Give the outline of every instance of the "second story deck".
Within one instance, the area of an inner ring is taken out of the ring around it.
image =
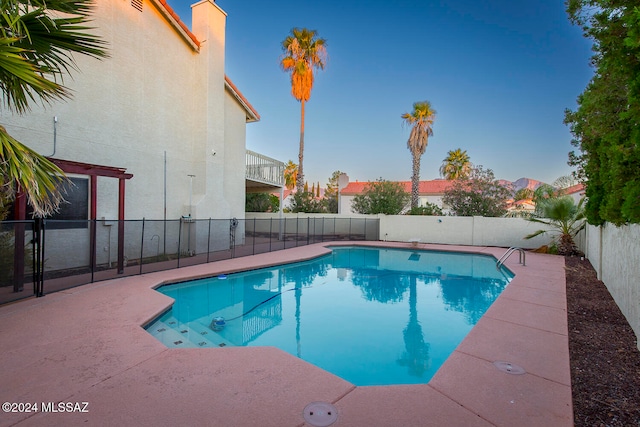
[[[285,164],[282,162],[264,155],[254,152],[250,150],[246,150],[246,170],[245,174],[246,190],[247,193],[256,192],[269,192],[279,190],[284,186],[284,174]]]

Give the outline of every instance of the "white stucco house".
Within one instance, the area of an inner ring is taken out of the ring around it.
[[[447,208],[442,201],[442,197],[447,189],[452,185],[452,181],[440,179],[435,180],[419,181],[419,197],[418,206],[425,206],[427,202],[435,205],[447,212]],[[355,196],[364,192],[369,182],[354,181],[356,182],[350,182],[339,192],[339,212],[342,214],[351,214],[355,213],[352,208],[352,203]],[[411,181],[398,181],[403,187],[406,192],[411,193]]]
[[[108,58],[100,60],[80,55],[75,57],[78,70],[63,82],[73,92],[73,99],[45,105],[34,103],[32,111],[24,115],[15,115],[0,109],[0,122],[14,138],[53,160],[75,182],[55,219],[76,219],[80,225],[47,232],[47,244],[57,249],[47,253],[47,269],[68,268],[78,265],[111,265],[117,258],[118,270],[122,270],[128,259],[155,256],[162,252],[192,254],[230,245],[228,222],[245,218],[245,193],[251,191],[275,191],[284,185],[284,163],[246,149],[246,125],[261,119],[257,112],[225,73],[225,31],[227,15],[213,0],[202,0],[192,5],[192,29],[188,28],[164,0],[96,0],[92,18],[93,32],[107,42]],[[222,219],[218,238],[206,242],[207,231],[198,230],[192,219]],[[173,227],[159,225],[142,233],[136,223],[112,220],[141,220],[181,220]],[[13,219],[29,217],[23,198],[18,197]],[[24,270],[20,256],[16,257],[16,271]],[[238,228],[237,241],[243,240],[242,224]],[[96,220],[94,229],[87,220]]]
[[[77,55],[78,71],[63,81],[73,91],[73,99],[44,106],[35,105],[31,113],[20,117],[2,110],[0,121],[11,135],[40,153],[54,159],[77,183],[72,201],[82,212],[78,219],[175,219],[189,215],[193,218],[244,218],[245,189],[250,186],[246,178],[246,124],[260,120],[260,116],[225,73],[225,37],[226,13],[212,0],[199,1],[192,6],[192,29],[188,28],[164,0],[97,0],[93,16],[94,33],[100,35],[108,44],[109,58],[99,60]]]

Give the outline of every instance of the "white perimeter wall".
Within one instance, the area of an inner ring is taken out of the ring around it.
[[[584,241],[581,248],[598,274],[598,278],[603,281],[635,333],[636,337],[640,337],[640,225],[636,224],[618,227],[608,223],[603,226],[587,226]]]
[[[550,242],[551,237],[548,233],[529,240],[522,239],[524,236],[539,229],[544,225],[529,222],[520,218],[500,218],[437,216],[379,215],[348,215],[354,218],[380,218],[380,239],[391,241],[408,241],[412,239],[419,239],[423,243],[456,244],[464,245],[509,247],[514,246],[530,249],[537,248]],[[344,215],[330,214],[286,214],[246,213],[246,219],[259,218],[300,218],[305,217],[346,219]]]

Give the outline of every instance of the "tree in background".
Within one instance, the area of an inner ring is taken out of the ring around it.
[[[400,183],[387,181],[380,178],[375,182],[369,182],[362,194],[356,195],[352,202],[352,209],[356,212],[362,214],[380,214],[395,215],[400,214],[412,197],[406,192]]]
[[[588,222],[598,225],[608,221],[618,225],[629,222],[640,223],[640,124],[640,10],[637,0],[566,0],[567,12],[571,21],[582,28],[584,36],[593,40],[593,54],[591,61],[596,70],[594,75],[582,94],[578,98],[578,110],[565,112],[565,121],[574,136],[572,144],[580,149],[580,153],[570,152],[569,164],[578,166],[578,177],[585,183],[587,200],[585,209]]]
[[[514,201],[527,200],[532,200],[534,196],[534,190],[526,187],[522,188],[515,193],[514,197]]]
[[[303,192],[302,186],[304,182],[303,164],[305,103],[309,100],[314,80],[314,72],[318,69],[324,69],[327,59],[326,40],[318,37],[316,31],[303,28],[293,28],[288,36],[283,40],[282,45],[283,54],[280,64],[283,70],[290,73],[291,81],[291,95],[301,103],[301,117],[298,170],[297,181],[298,192]]]
[[[407,146],[411,153],[412,157],[412,177],[411,208],[417,207],[419,199],[420,163],[421,157],[424,153],[428,144],[428,138],[433,135],[433,131],[432,127],[435,119],[436,112],[432,107],[429,101],[414,102],[412,111],[401,116],[404,124],[411,127],[410,135],[407,142]]]
[[[285,186],[288,190],[292,190],[296,186],[296,182],[298,171],[298,166],[291,160],[285,165],[284,174],[285,182]]]
[[[328,213],[338,213],[338,203],[339,177],[343,172],[339,171],[334,171],[327,184],[324,196],[325,203],[326,209]]]
[[[475,166],[471,171],[468,177],[460,179],[454,180],[452,186],[445,191],[442,199],[444,204],[448,205],[451,212],[457,216],[474,216],[497,217],[503,216],[507,212],[506,205],[507,200],[511,198],[512,191],[510,187],[506,186],[494,177],[493,171],[489,169],[484,170],[482,166]]]
[[[471,170],[472,166],[470,159],[466,151],[462,151],[459,147],[458,149],[449,151],[440,168],[440,175],[447,180],[454,180],[468,176]]]
[[[278,212],[280,204],[278,196],[266,193],[246,193],[245,208],[245,212]]]
[[[552,184],[553,187],[559,189],[565,189],[579,183],[579,180],[573,175],[564,175],[566,176],[561,176],[556,179]]]
[[[71,69],[77,69],[72,55],[82,54],[97,58],[106,57],[105,44],[99,37],[87,33],[93,28],[86,26],[90,19],[93,4],[92,0],[1,0],[2,12],[0,16],[0,87],[6,107],[13,113],[24,114],[30,110],[30,103],[39,100],[45,103],[71,98],[71,91],[60,83]],[[36,216],[46,216],[56,211],[62,199],[60,188],[65,176],[60,169],[47,159],[10,136],[4,127],[0,125],[0,205],[4,205],[14,199],[17,192],[23,190]]]
[[[314,193],[308,191],[298,192],[297,190],[293,196],[293,199],[291,205],[291,212],[298,213],[298,212],[313,213],[321,213],[325,212],[324,204],[322,200],[316,198]]]
[[[423,206],[419,206],[415,208],[411,208],[407,215],[412,215],[435,216],[441,216],[444,214],[441,208],[437,205],[432,203],[426,202]]]

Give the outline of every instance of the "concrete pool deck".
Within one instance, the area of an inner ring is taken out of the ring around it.
[[[220,274],[311,258],[327,252],[326,245],[364,245],[412,248],[409,243],[377,242],[325,242],[291,249],[95,283],[0,307],[0,402],[37,404],[38,413],[0,413],[0,426],[140,425],[241,426],[310,426],[303,417],[304,406],[312,402],[331,402],[338,410],[337,426],[573,426],[568,340],[564,257],[527,252],[525,266],[519,265],[515,254],[504,264],[517,275],[428,384],[414,385],[357,387],[294,356],[272,347],[231,347],[208,349],[168,349],[141,327],[169,307],[172,300],[152,289],[162,283]],[[420,249],[475,252],[501,256],[506,248],[419,244]],[[89,412],[41,412],[43,403],[71,402],[73,410]],[[524,368],[525,374],[504,373],[493,364],[498,360]]]

